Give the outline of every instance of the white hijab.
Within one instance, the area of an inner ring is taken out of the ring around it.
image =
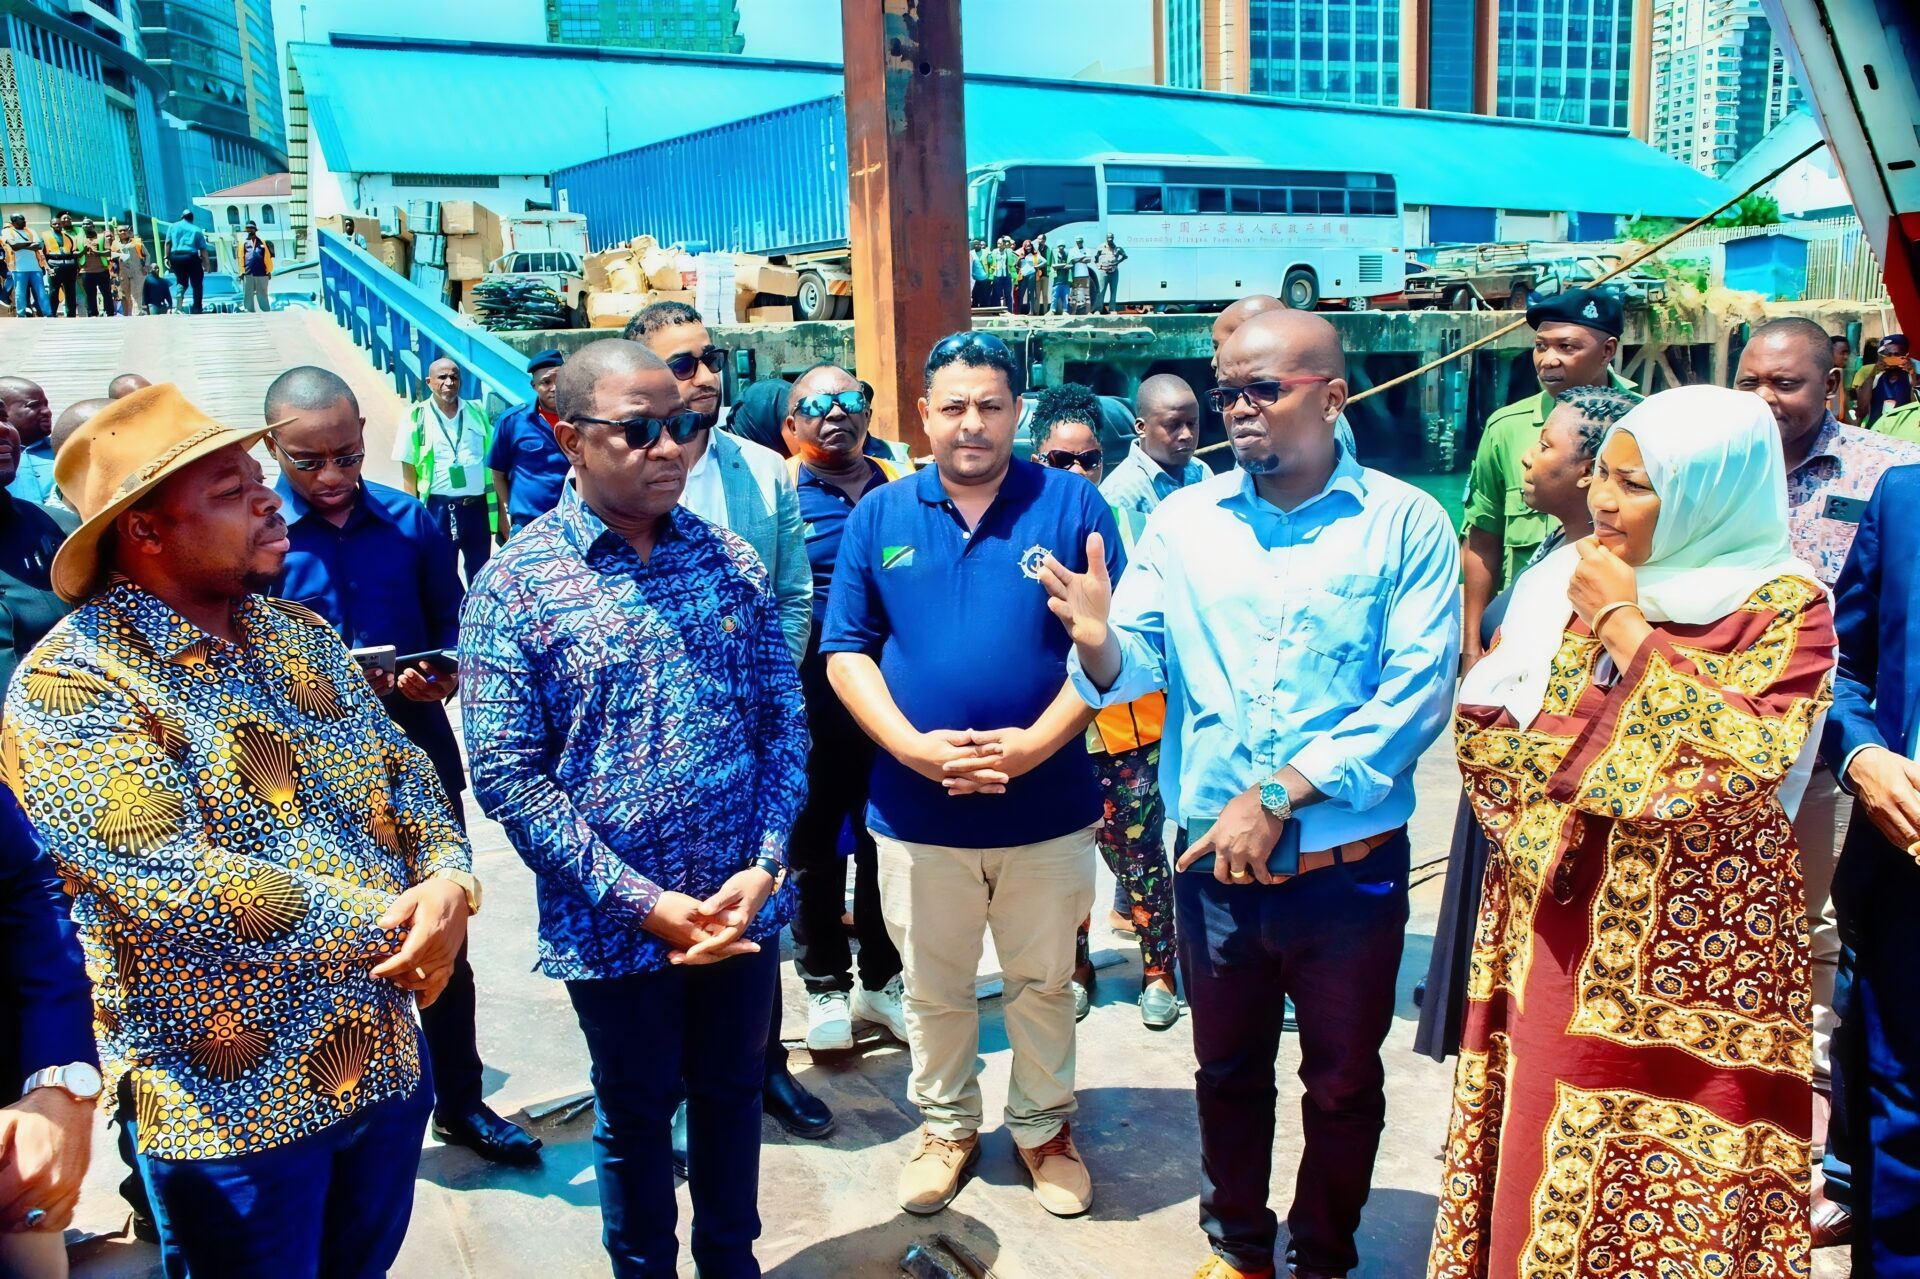
[[[1607,434],[1630,433],[1639,446],[1653,491],[1661,499],[1650,558],[1636,569],[1638,605],[1649,622],[1704,626],[1728,616],[1761,586],[1779,576],[1794,575],[1818,582],[1816,570],[1792,554],[1784,462],[1775,419],[1765,402],[1752,393],[1702,385],[1656,393],[1625,415]],[[1567,592],[1578,558],[1578,547],[1567,544],[1524,573],[1516,584],[1498,645],[1460,681],[1459,704],[1505,707],[1524,729],[1541,709],[1551,665],[1573,613]]]

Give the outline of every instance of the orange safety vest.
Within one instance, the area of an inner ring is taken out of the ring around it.
[[[1086,735],[1089,754],[1112,754],[1141,748],[1158,742],[1163,738],[1166,713],[1166,695],[1157,689],[1127,703],[1106,707],[1098,712]],[[1112,508],[1121,536],[1122,546],[1130,555],[1144,518],[1137,512]]]

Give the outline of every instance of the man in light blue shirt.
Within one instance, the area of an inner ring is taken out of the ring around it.
[[[1157,374],[1142,382],[1135,396],[1135,439],[1125,459],[1115,466],[1100,485],[1100,492],[1114,508],[1150,514],[1167,495],[1208,477],[1207,467],[1192,459],[1198,442],[1199,405],[1191,386],[1174,374]]]
[[[1248,321],[1221,349],[1213,393],[1241,468],[1170,495],[1147,523],[1116,593],[1095,565],[1077,575],[1050,561],[1042,574],[1076,646],[1069,670],[1083,697],[1101,707],[1166,688],[1168,715],[1160,778],[1178,856],[1175,891],[1182,969],[1193,1019],[1203,1166],[1201,1218],[1215,1256],[1200,1273],[1210,1279],[1271,1275],[1278,1222],[1267,1206],[1274,1130],[1274,1066],[1287,996],[1298,1014],[1305,1090],[1304,1149],[1289,1222],[1289,1259],[1297,1276],[1342,1276],[1360,1265],[1354,1241],[1385,1117],[1380,1046],[1390,1028],[1404,931],[1414,764],[1446,724],[1458,647],[1458,551],[1450,522],[1434,500],[1399,480],[1360,466],[1335,431],[1347,395],[1344,360],[1333,327],[1309,312],[1279,311]]]
[[[193,297],[192,314],[202,314],[206,241],[204,234],[195,224],[195,213],[190,209],[183,212],[180,219],[168,228],[165,237],[169,266],[180,292],[179,307],[185,310],[187,293],[190,287]]]

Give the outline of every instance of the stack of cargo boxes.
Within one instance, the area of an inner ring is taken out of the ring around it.
[[[708,324],[791,322],[794,318],[793,306],[770,301],[794,297],[799,273],[754,254],[715,252],[691,254],[679,245],[662,248],[651,235],[640,235],[628,242],[590,255],[585,259],[586,311],[590,328],[621,328],[636,311],[659,301],[673,300],[695,306]]]
[[[412,261],[409,278],[415,286],[435,301],[445,302],[447,281],[447,236],[442,232],[441,203],[432,201],[412,201],[408,206],[407,221],[412,237]]]
[[[396,274],[406,276],[411,266],[410,235],[404,213],[397,210],[385,218],[372,213],[355,213],[356,233],[366,240],[366,252]],[[344,219],[340,214],[318,219],[316,227],[344,236]]]
[[[469,200],[443,202],[440,206],[440,229],[445,238],[445,264],[447,280],[459,287],[480,280],[486,274],[488,266],[506,252],[501,217],[480,204]]]

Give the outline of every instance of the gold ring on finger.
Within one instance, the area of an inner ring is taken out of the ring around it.
[[[1253,878],[1248,870],[1240,869],[1230,872],[1230,878],[1236,881],[1244,881]]]

